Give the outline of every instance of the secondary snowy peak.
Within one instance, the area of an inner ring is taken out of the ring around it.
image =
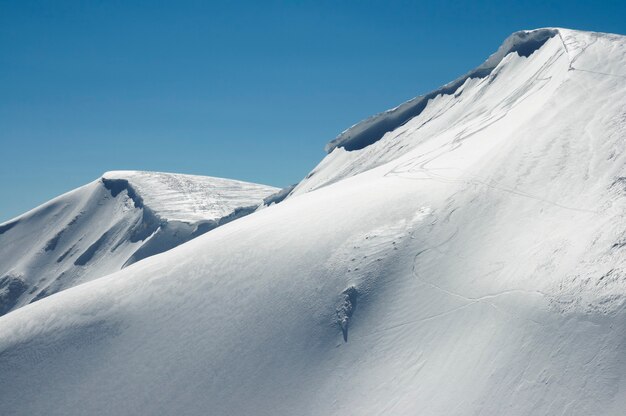
[[[217,220],[228,215],[238,208],[256,206],[271,193],[279,190],[273,187],[228,179],[193,175],[153,172],[131,171],[114,171],[105,173],[102,178],[103,182],[113,193],[125,189],[132,194],[136,194],[141,204],[146,206],[162,219],[190,222],[213,220]]]
[[[623,43],[623,36],[555,28],[545,28],[534,30],[517,32],[508,37],[499,49],[480,66],[454,81],[434,91],[411,100],[395,108],[369,118],[348,129],[327,145],[328,156],[300,183],[293,195],[309,191],[370,169],[400,157],[431,138],[444,134],[454,135],[448,146],[456,146],[479,129],[496,127],[506,115],[508,121],[525,122],[543,111],[564,83],[577,71],[615,77],[625,76],[624,59],[620,54]]]
[[[168,250],[231,220],[253,212],[265,197],[277,191],[274,187],[218,178],[153,172],[121,171],[106,173],[98,180],[54,199],[31,211],[10,221],[0,225],[0,314],[78,284],[109,274],[144,258]]]

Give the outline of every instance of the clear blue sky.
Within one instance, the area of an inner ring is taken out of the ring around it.
[[[626,1],[469,1],[465,2],[343,1],[238,2],[182,1],[0,1],[0,223],[55,196],[93,180],[107,170],[126,169],[167,171],[226,177],[283,186],[299,181],[323,156],[323,145],[353,123],[444,84],[482,62],[512,31],[547,26],[557,26],[626,34]]]

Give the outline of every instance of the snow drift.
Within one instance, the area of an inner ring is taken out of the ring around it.
[[[172,248],[227,222],[252,212],[276,188],[242,182],[209,177],[151,172],[118,171],[106,173],[96,181],[61,196],[19,217],[0,225],[0,315],[15,308],[40,299],[67,288],[109,274],[137,261]]]
[[[74,287],[0,317],[0,400],[4,413],[17,414],[356,415],[621,415],[626,405],[626,140],[626,37],[550,28],[552,34],[525,57],[514,51],[504,55],[485,78],[468,78],[452,93],[433,96],[420,113],[364,148],[349,151],[337,146],[282,203],[267,207],[159,255],[153,256],[108,276]]]

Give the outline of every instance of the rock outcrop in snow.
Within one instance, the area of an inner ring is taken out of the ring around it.
[[[357,289],[352,285],[341,293],[339,305],[337,307],[337,319],[342,331],[344,342],[348,342],[348,332],[350,320],[356,308],[358,293]]]

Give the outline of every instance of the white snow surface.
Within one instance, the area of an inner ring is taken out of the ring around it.
[[[269,195],[278,190],[272,187],[219,178],[154,172],[117,171],[106,173],[96,181],[54,199],[12,220],[0,225],[0,314],[78,284],[118,271],[126,265],[171,248],[207,231],[230,219],[253,211]]]
[[[203,176],[168,173],[136,171],[114,171],[103,174],[104,179],[120,179],[129,181],[132,186],[137,189],[143,199],[145,205],[150,207],[159,217],[167,219],[188,222],[207,220],[217,220],[228,215],[238,208],[258,205],[265,198],[280,190],[274,187],[229,179]]]
[[[555,34],[528,57],[506,54],[486,78],[468,78],[454,94],[436,96],[417,116],[361,150],[334,149],[288,199],[227,224],[164,253],[146,259],[113,274],[61,292],[0,317],[0,403],[5,414],[90,415],[542,415],[624,415],[626,398],[626,38],[622,36],[557,29]]]
[[[517,31],[507,38],[494,54],[493,54],[481,65],[464,75],[436,90],[408,101],[394,108],[368,118],[343,131],[339,136],[326,145],[325,151],[330,152],[339,146],[348,150],[354,150],[362,148],[380,139],[384,133],[395,129],[419,114],[427,104],[429,100],[439,95],[453,94],[464,83],[469,79],[476,78],[483,78],[491,73],[496,66],[510,53],[515,52],[520,56],[528,56],[550,38],[558,34],[558,30],[551,28],[544,28],[531,31]]]

